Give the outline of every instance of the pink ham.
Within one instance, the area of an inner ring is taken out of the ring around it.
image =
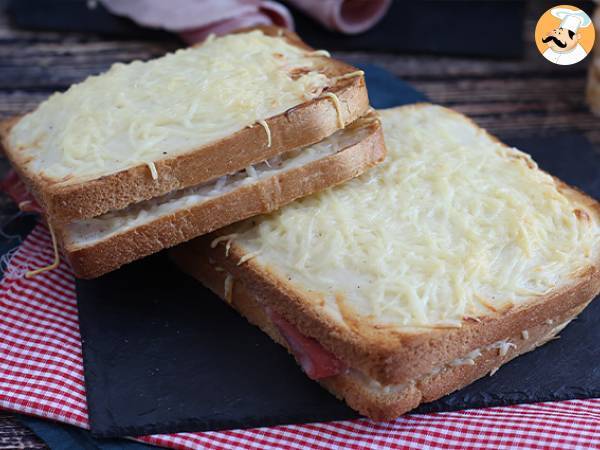
[[[262,25],[275,25],[293,29],[293,19],[286,7],[274,1],[266,0],[129,0],[98,0],[113,14],[126,17],[143,26],[160,28],[180,34],[186,42],[191,43],[202,41],[211,33],[220,35],[237,29]],[[349,34],[361,33],[375,25],[384,15],[391,4],[391,0],[286,0],[331,30]]]
[[[392,2],[391,0],[286,0],[322,24],[329,29],[347,34],[355,34],[363,32],[369,29],[377,23],[386,13]]]
[[[205,0],[130,0],[126,1],[118,0],[99,0],[107,9],[114,14],[127,17],[139,24],[144,26],[163,29],[179,33],[186,42],[191,43],[197,42],[202,40],[212,33],[220,35],[237,29],[261,25],[276,25],[293,29],[293,20],[287,8],[275,2],[266,0],[221,0],[217,1]]]
[[[275,312],[269,309],[268,313],[271,320],[275,325],[280,333],[286,340],[294,355],[306,374],[312,379],[317,380],[340,374],[346,370],[347,366],[326,349],[313,338],[305,336],[293,325]]]

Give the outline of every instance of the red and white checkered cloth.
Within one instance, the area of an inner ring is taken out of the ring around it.
[[[377,423],[364,419],[357,420],[228,431],[145,436],[136,439],[147,443],[177,449],[316,449],[323,450],[346,449],[385,449],[398,448],[433,449],[600,449],[600,398],[500,407],[423,415],[407,415],[393,422]],[[26,270],[51,264],[53,256],[49,234],[40,224],[15,252],[7,266],[5,278],[0,282],[0,408],[88,428],[88,421],[74,281],[71,271],[64,263],[56,270],[28,279],[23,276]]]

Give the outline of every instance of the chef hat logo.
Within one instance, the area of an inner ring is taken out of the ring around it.
[[[549,9],[540,17],[535,30],[535,43],[541,54],[549,61],[558,65],[571,65],[582,61],[590,52],[594,44],[595,36],[594,22],[586,12],[574,6],[568,5],[558,5]]]
[[[581,28],[585,28],[591,25],[591,19],[584,11],[580,10],[574,10],[562,7],[551,8],[550,12],[553,16],[561,20],[560,26],[558,27],[576,32]]]

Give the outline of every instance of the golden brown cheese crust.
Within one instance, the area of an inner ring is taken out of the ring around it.
[[[79,248],[65,244],[64,232],[58,227],[57,234],[61,246],[77,277],[84,278],[94,278],[130,262],[230,224],[256,215],[273,211],[294,200],[346,181],[360,174],[383,160],[385,156],[385,147],[380,123],[371,113],[351,126],[367,129],[367,135],[359,141],[332,155],[297,168],[286,171],[249,185],[240,187],[228,193],[189,208],[183,209],[148,223],[114,235],[93,245]]]
[[[265,120],[271,131],[272,143],[268,146],[264,128],[258,124],[239,131],[226,138],[188,153],[154,163],[159,177],[155,181],[146,165],[141,165],[90,181],[71,185],[53,184],[22,167],[18,155],[18,149],[9,148],[7,136],[11,128],[20,118],[11,118],[0,126],[0,139],[6,155],[29,188],[53,225],[61,225],[77,219],[91,218],[112,210],[122,209],[130,204],[156,197],[173,191],[202,183],[239,170],[287,151],[316,143],[331,135],[340,128],[337,109],[329,97],[321,97],[292,108],[284,113]],[[367,112],[369,104],[366,86],[363,75],[340,80],[327,91],[336,94],[341,105],[341,113],[344,124],[350,124]],[[328,60],[322,71],[328,76],[333,77],[355,72],[356,68],[336,60]],[[294,45],[310,50],[294,33],[283,31],[283,37]],[[266,35],[277,36],[281,30],[276,27],[259,27]]]
[[[286,280],[280,278],[271,270],[251,260],[241,265],[237,264],[245,253],[233,242],[226,257],[226,243],[222,242],[213,249],[210,244],[217,237],[232,232],[226,229],[189,243],[187,251],[194,252],[197,260],[210,258],[259,295],[267,305],[297,327],[303,333],[318,340],[324,347],[350,366],[358,369],[383,384],[396,384],[403,383],[428,373],[438,365],[460,357],[472,350],[509,337],[536,324],[549,320],[590,301],[600,292],[600,260],[588,267],[583,267],[573,278],[569,284],[522,306],[514,306],[478,319],[466,319],[460,328],[443,328],[409,332],[373,327],[359,320],[340,323],[333,320],[322,309],[318,299],[312,294],[291,286]],[[600,203],[560,181],[559,186],[562,193],[571,199],[575,205],[580,204],[585,205],[600,219]]]
[[[391,420],[407,412],[423,403],[433,401],[459,389],[488,374],[519,355],[532,350],[548,341],[556,331],[556,326],[572,319],[586,307],[589,301],[584,302],[551,316],[546,315],[531,317],[526,328],[511,329],[504,338],[509,340],[513,345],[504,353],[495,348],[483,349],[473,365],[461,365],[453,366],[432,374],[431,370],[413,378],[403,381],[404,386],[389,392],[383,392],[371,389],[362,379],[347,373],[324,379],[319,382],[333,394],[347,403],[350,407],[375,420]],[[293,354],[286,341],[268,317],[265,306],[273,307],[264,296],[246,286],[245,282],[234,278],[229,297],[224,291],[227,272],[222,270],[217,261],[210,262],[181,246],[171,250],[171,255],[178,266],[200,281],[242,314],[251,323],[258,326],[274,340]],[[409,360],[401,362],[406,365],[414,364],[417,360]],[[461,356],[468,354],[471,350],[461,348]],[[443,363],[437,361],[433,366],[438,369]],[[527,328],[527,334],[522,333]]]

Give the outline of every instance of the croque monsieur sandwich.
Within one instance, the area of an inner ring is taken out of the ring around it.
[[[272,26],[209,39],[202,44],[146,62],[114,65],[107,73],[92,77],[46,100],[35,111],[3,124],[2,141],[5,153],[40,205],[55,237],[78,277],[92,278],[112,270],[126,263],[255,214],[269,212],[290,201],[352,178],[383,159],[385,151],[378,120],[370,111],[363,73],[355,68],[330,58],[327,51],[310,49],[292,33]]]
[[[361,413],[374,419],[390,419],[460,388],[494,371],[506,362],[547,342],[581,312],[600,290],[600,205],[593,199],[540,170],[530,156],[501,143],[463,116],[444,107],[422,104],[380,111],[388,153],[385,162],[349,182],[292,203],[272,214],[256,217],[171,249],[172,258],[184,270],[198,279],[294,355],[306,374]]]

